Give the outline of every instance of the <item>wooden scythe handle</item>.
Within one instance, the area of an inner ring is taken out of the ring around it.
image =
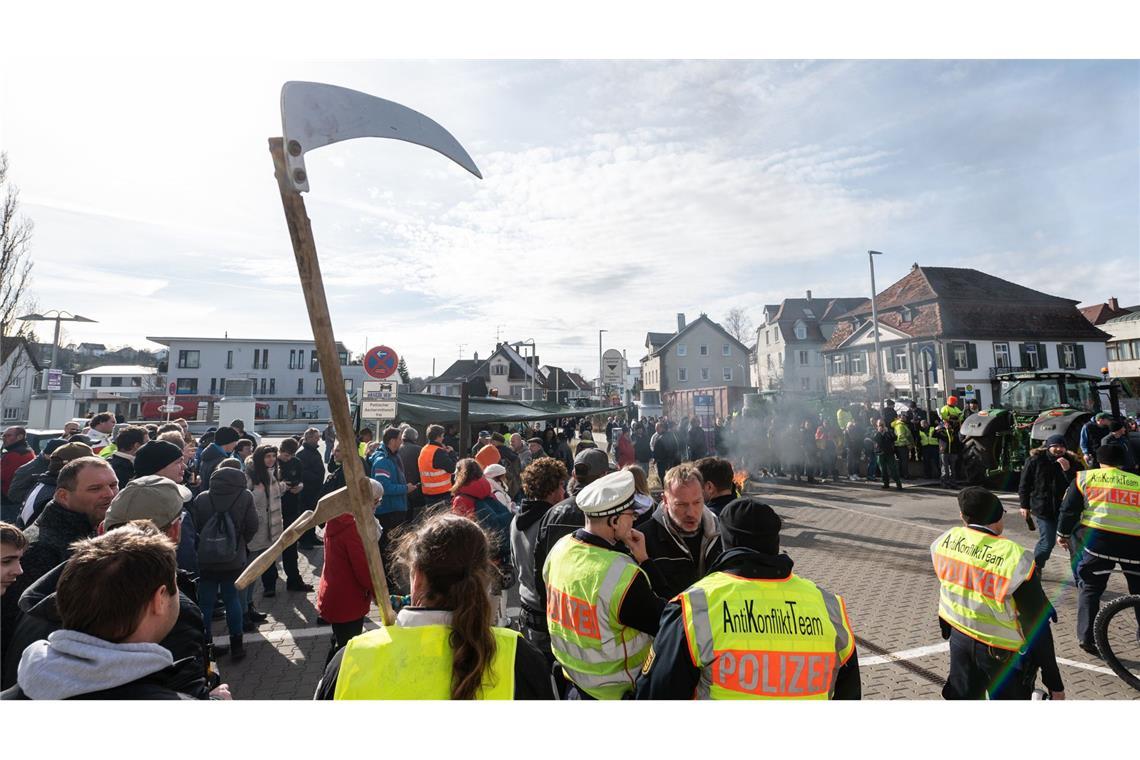
[[[288,187],[282,138],[270,138],[269,144],[289,232],[319,359],[321,372],[337,437],[341,444],[351,510],[366,553],[371,578],[384,625],[394,625],[395,614],[392,608],[376,535],[372,504],[361,461],[355,454],[355,439],[324,287],[311,227],[302,196]]]

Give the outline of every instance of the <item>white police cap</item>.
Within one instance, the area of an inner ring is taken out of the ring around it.
[[[584,514],[590,517],[604,517],[618,514],[632,507],[636,492],[633,474],[625,469],[601,477],[583,488],[575,497],[575,502]]]

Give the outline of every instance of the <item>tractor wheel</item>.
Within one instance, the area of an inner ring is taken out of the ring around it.
[[[962,456],[962,467],[966,482],[972,485],[985,486],[987,482],[986,472],[996,466],[995,454],[996,442],[996,437],[992,436],[967,438],[964,444]]]

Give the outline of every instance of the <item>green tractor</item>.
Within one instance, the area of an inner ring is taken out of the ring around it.
[[[963,438],[962,467],[966,482],[1004,490],[1016,489],[1020,471],[1032,448],[1041,446],[1052,435],[1065,435],[1068,449],[1079,455],[1079,438],[1082,427],[1096,413],[1102,410],[1100,390],[1108,390],[1113,413],[1119,415],[1118,382],[1102,383],[1098,377],[1065,372],[1025,371],[999,374],[994,378],[1000,384],[999,401],[995,406],[972,415],[962,423],[961,432]]]

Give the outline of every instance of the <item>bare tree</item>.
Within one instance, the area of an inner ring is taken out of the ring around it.
[[[739,307],[734,307],[728,311],[724,318],[724,322],[723,326],[726,331],[740,342],[746,345],[750,344],[753,331],[753,326],[751,320],[743,308]]]
[[[30,323],[18,321],[18,317],[35,310],[36,306],[28,291],[32,266],[29,248],[33,227],[31,220],[19,214],[19,190],[8,182],[8,160],[6,152],[0,152],[0,336],[5,339],[18,338],[34,341],[35,336]],[[5,387],[24,367],[28,357],[23,351],[17,351],[15,360],[7,364],[0,379],[0,387]],[[6,362],[8,358],[5,354],[0,360]]]

